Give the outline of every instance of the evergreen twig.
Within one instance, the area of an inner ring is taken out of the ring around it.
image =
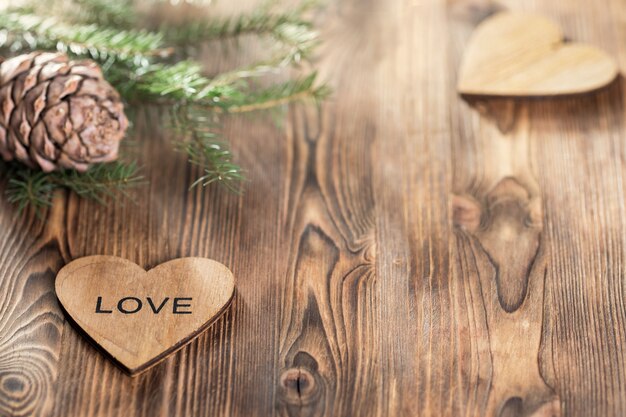
[[[46,17],[18,11],[0,13],[0,47],[8,46],[12,51],[19,51],[24,49],[55,50],[80,57],[87,57],[105,63],[115,60],[130,61],[137,65],[147,66],[150,58],[167,56],[172,52],[171,48],[166,48],[163,44],[163,35],[145,30],[118,30],[110,28],[104,28],[94,24],[90,25],[68,24],[59,21],[52,17]]]
[[[280,13],[273,13],[269,7],[261,7],[251,13],[241,15],[234,17],[222,17],[198,19],[175,25],[171,23],[166,23],[161,26],[160,30],[168,41],[180,45],[196,44],[200,42],[217,39],[222,40],[239,37],[243,35],[255,35],[260,36],[267,35],[284,44],[295,46],[300,45],[311,36],[313,24],[302,16],[318,4],[319,0],[305,0],[297,8]]]
[[[105,27],[121,29],[131,29],[137,26],[139,17],[133,0],[48,0],[44,1],[38,0],[21,0],[21,5],[17,8],[8,7],[8,9],[24,14],[32,14],[42,16],[54,17],[68,24],[97,25],[101,27]]]
[[[72,10],[67,10],[70,14],[69,18],[74,23],[93,24],[105,27],[111,27],[127,29],[133,27],[136,23],[137,18],[132,0],[74,0],[72,3]]]
[[[216,132],[214,127],[215,123],[203,109],[192,106],[175,106],[172,112],[174,127],[180,134],[180,138],[175,144],[178,151],[186,154],[190,163],[202,168],[202,174],[191,184],[190,188],[200,185],[204,187],[216,182],[233,192],[239,192],[241,183],[245,178],[239,166],[234,163],[232,154],[228,147]]]
[[[135,161],[128,163],[117,161],[115,162],[95,165],[84,173],[80,173],[74,170],[61,171],[51,175],[51,181],[61,187],[67,188],[75,192],[77,195],[103,203],[105,197],[113,197],[119,194],[128,197],[128,190],[144,183],[144,177],[139,173],[139,169]]]
[[[165,104],[187,103],[219,112],[228,112],[237,113],[265,109],[277,106],[287,102],[310,99],[317,102],[325,98],[329,93],[329,89],[325,86],[316,84],[317,73],[314,72],[305,77],[277,84],[261,90],[255,90],[242,78],[236,78],[230,83],[216,83],[201,74],[201,67],[191,61],[182,61],[174,65],[156,64],[137,72],[136,78],[122,84],[121,89],[129,99],[153,100]]]
[[[311,100],[317,104],[331,94],[329,89],[326,85],[316,86],[317,73],[314,72],[305,77],[273,85],[265,89],[248,94],[239,102],[234,101],[229,103],[224,107],[224,111],[231,113],[239,113],[255,111],[267,109],[281,105],[290,102]]]
[[[120,194],[128,197],[128,190],[145,182],[135,162],[127,163],[117,161],[112,163],[94,165],[86,173],[79,173],[73,170],[58,171],[47,173],[30,169],[24,166],[13,163],[9,164],[7,171],[9,178],[6,193],[8,201],[16,205],[20,212],[30,205],[39,212],[44,208],[51,205],[54,190],[61,188],[66,188],[74,191],[77,195],[97,201],[104,204],[106,197],[112,197]]]
[[[213,88],[211,80],[203,75],[201,67],[198,63],[187,60],[172,64],[157,63],[145,68],[134,70],[134,79],[129,78],[129,82],[120,81],[121,89],[130,99],[136,98],[144,100],[156,100],[166,104],[177,103],[182,101],[196,103],[204,102],[219,105],[221,96],[229,96],[237,94],[237,89],[232,86],[222,86],[218,88]]]

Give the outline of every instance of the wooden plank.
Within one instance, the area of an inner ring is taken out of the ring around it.
[[[218,190],[186,190],[194,173],[181,157],[172,157],[152,109],[140,115],[136,130],[150,185],[138,192],[138,205],[117,202],[106,208],[70,197],[48,216],[45,230],[30,217],[14,223],[11,209],[3,205],[0,219],[1,322],[0,341],[0,415],[109,416],[277,416],[281,415],[444,416],[620,416],[626,414],[626,287],[624,283],[625,189],[624,183],[626,92],[623,82],[590,96],[552,100],[462,100],[455,91],[457,69],[470,32],[485,16],[502,7],[543,13],[561,24],[568,38],[605,48],[625,69],[624,1],[590,2],[582,0],[534,1],[443,0],[367,2],[352,0],[330,3],[320,20],[325,41],[318,66],[337,92],[322,110],[293,106],[281,130],[258,119],[230,118],[224,130],[252,182],[241,197]],[[65,260],[91,254],[119,255],[148,268],[179,256],[206,256],[224,263],[234,272],[238,287],[232,307],[206,334],[149,372],[131,381],[63,321],[52,294],[52,276]]]
[[[285,239],[288,244],[289,269],[280,286],[281,323],[279,330],[279,368],[278,415],[341,415],[370,412],[378,401],[377,386],[378,371],[375,367],[377,359],[378,325],[376,305],[379,295],[374,280],[373,200],[371,191],[370,154],[371,137],[367,125],[354,123],[354,114],[330,106],[321,119],[314,113],[308,115],[303,111],[295,111],[290,127],[293,132],[288,194],[284,213]]]
[[[237,290],[231,308],[205,334],[151,371],[132,380],[119,371],[72,330],[67,330],[61,353],[61,362],[67,364],[62,368],[57,393],[55,415],[160,415],[250,415],[254,412],[271,414],[273,385],[267,383],[267,375],[274,374],[272,338],[260,328],[273,329],[276,315],[271,304],[277,274],[272,247],[277,241],[276,229],[271,217],[241,225],[240,211],[247,212],[246,219],[256,219],[258,207],[264,206],[268,213],[278,213],[279,190],[267,178],[277,178],[273,171],[282,165],[278,162],[281,152],[265,139],[278,133],[270,126],[240,120],[233,128],[226,128],[236,147],[242,137],[253,141],[253,145],[238,153],[249,170],[250,179],[256,185],[242,198],[217,189],[204,194],[199,190],[186,192],[192,173],[181,156],[173,158],[156,130],[148,127],[157,125],[147,114],[148,119],[141,118],[137,129],[145,135],[141,143],[145,152],[141,160],[163,160],[172,162],[157,166],[146,164],[151,186],[140,192],[138,205],[115,205],[107,209],[90,206],[82,201],[73,201],[69,209],[82,212],[70,218],[79,220],[71,229],[70,245],[73,258],[88,253],[108,253],[129,258],[149,268],[171,257],[203,256],[218,260],[229,266],[237,278]],[[103,234],[118,236],[115,240],[92,238]],[[249,365],[236,372],[234,361]],[[258,388],[243,390],[232,390],[237,385]],[[85,213],[97,213],[95,222]],[[117,219],[125,219],[127,226],[117,223]],[[251,256],[238,256],[240,250]],[[267,257],[259,256],[260,251],[266,251]],[[253,136],[242,132],[255,132]],[[112,219],[112,224],[103,219]]]
[[[397,2],[391,7],[382,4],[375,14],[379,30],[386,35],[378,50],[380,62],[376,85],[377,118],[376,131],[380,133],[372,163],[376,178],[375,194],[377,208],[378,270],[381,289],[381,321],[384,325],[381,340],[383,352],[382,381],[384,389],[383,406],[378,415],[437,415],[445,412],[450,413],[451,373],[454,363],[454,345],[449,342],[452,335],[450,282],[448,249],[450,236],[448,198],[451,180],[449,162],[450,145],[449,114],[447,102],[443,98],[451,75],[446,71],[430,71],[431,68],[447,68],[446,41],[445,4],[436,0],[417,3]]]
[[[48,415],[53,407],[55,386],[57,380],[63,327],[63,318],[54,293],[54,275],[63,264],[62,254],[66,254],[63,230],[56,227],[64,216],[62,200],[49,216],[53,221],[45,227],[34,215],[21,216],[6,202],[2,200],[0,211],[0,228],[3,232],[0,241],[0,327],[0,415],[13,416]]]
[[[623,132],[623,105],[618,83],[604,92],[571,99],[533,101],[486,100],[455,106],[456,131],[459,135],[452,148],[460,166],[454,191],[466,195],[456,200],[455,222],[459,228],[459,272],[470,279],[478,276],[479,286],[468,292],[485,298],[478,326],[472,331],[482,336],[477,340],[476,370],[485,362],[486,370],[475,373],[478,381],[487,376],[490,385],[483,395],[486,415],[553,415],[621,415],[626,408],[622,379],[624,375],[623,348],[623,291],[619,267],[609,268],[603,265],[620,264],[623,254],[620,214],[624,207],[619,198],[623,165],[615,160]],[[513,6],[543,13],[562,21],[569,39],[592,42],[611,51],[613,33],[605,24],[613,24],[604,7],[589,8],[583,3],[567,2],[539,6],[530,2]],[[459,55],[470,28],[463,30],[462,17],[452,15],[458,32],[452,36]],[[570,11],[583,9],[592,16],[581,22]],[[604,174],[584,169],[594,162],[605,167]],[[612,301],[598,303],[595,293],[611,295]],[[613,243],[609,250],[599,250],[597,244],[608,239]],[[497,279],[506,274],[508,289]],[[581,207],[593,207],[593,218]],[[607,236],[594,232],[597,227],[606,230]],[[525,298],[518,298],[521,289],[526,291]],[[580,31],[575,23],[583,24],[586,30]],[[517,299],[522,303],[503,302]]]
[[[537,121],[533,134],[535,143],[537,168],[543,170],[542,185],[552,204],[546,207],[552,242],[553,263],[550,280],[553,297],[552,356],[557,358],[556,376],[560,392],[567,396],[563,414],[588,415],[622,415],[626,409],[626,360],[623,349],[626,333],[624,302],[625,295],[622,266],[624,258],[624,149],[624,86],[622,82],[596,95],[562,102],[546,103],[533,109],[532,117]],[[576,1],[570,6],[588,12],[588,19],[571,15],[562,6],[556,10],[572,37],[587,39],[604,48],[616,57],[623,56],[624,45],[620,34],[624,26],[618,10],[599,4],[588,7],[584,2]],[[621,17],[625,9],[621,3]]]

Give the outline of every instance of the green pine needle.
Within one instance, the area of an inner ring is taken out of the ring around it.
[[[324,84],[320,85],[316,85],[317,76],[317,72],[312,72],[308,76],[273,85],[267,88],[251,92],[245,96],[240,102],[234,101],[226,104],[226,111],[233,113],[238,113],[269,109],[275,107],[291,102],[300,101],[311,101],[317,104],[328,97],[330,93],[330,89]]]
[[[79,196],[94,200],[104,204],[107,197],[113,197],[118,195],[129,196],[128,191],[144,182],[143,177],[139,174],[137,164],[118,162],[95,165],[83,174],[73,170],[58,171],[47,173],[29,168],[15,163],[9,164],[7,171],[9,179],[5,193],[9,202],[16,205],[20,212],[31,205],[38,212],[52,204],[53,192],[57,189],[68,189],[75,192]]]
[[[172,65],[155,64],[135,72],[135,78],[126,77],[116,84],[124,96],[132,101],[136,99],[164,104],[186,103],[216,111],[238,113],[272,108],[291,101],[304,101],[309,99],[317,103],[327,97],[331,91],[323,84],[317,85],[317,73],[314,72],[304,77],[273,85],[263,89],[255,89],[245,80],[245,74],[231,79],[228,84],[222,79],[210,79],[202,75],[201,67],[192,61],[182,61]],[[110,74],[112,79],[124,78],[122,75]]]
[[[5,193],[9,202],[15,205],[20,213],[30,205],[36,210],[38,214],[45,208],[51,206],[52,195],[57,186],[53,183],[49,181],[48,175],[40,171],[34,171],[22,166],[9,169],[8,173],[10,177]]]
[[[105,27],[124,28],[126,29],[131,28],[136,24],[137,18],[132,0],[73,0],[72,9],[68,11],[70,15],[69,17],[73,23],[92,24]]]
[[[127,85],[126,93],[130,96],[134,95],[144,100],[154,100],[169,103],[185,102],[217,106],[221,105],[220,99],[224,96],[236,96],[241,94],[234,85],[217,87],[212,85],[211,80],[204,76],[200,65],[192,61],[187,60],[172,64],[155,64],[135,72],[136,77],[131,84]]]
[[[319,4],[318,0],[306,0],[292,10],[280,13],[273,13],[269,7],[264,6],[248,14],[243,14],[233,17],[213,17],[186,21],[181,24],[173,25],[167,22],[161,26],[160,30],[169,42],[179,45],[194,45],[204,41],[239,37],[243,35],[270,36],[276,41],[289,45],[300,45],[314,35],[311,22],[302,16]]]
[[[227,146],[216,132],[215,123],[204,109],[192,106],[180,106],[173,109],[172,116],[174,129],[178,132],[180,138],[175,144],[178,151],[186,154],[190,163],[202,168],[202,174],[191,184],[190,189],[199,185],[205,187],[215,182],[236,193],[240,193],[240,185],[245,179],[240,167],[233,162],[233,155]]]
[[[74,170],[61,171],[57,173],[52,177],[52,181],[61,187],[69,189],[76,193],[77,195],[103,203],[105,198],[120,195],[125,197],[129,197],[128,191],[133,188],[144,183],[144,178],[140,174],[136,162],[127,163],[116,161],[117,162],[102,164],[96,164],[84,173],[80,173]]]
[[[59,21],[55,18],[26,13],[22,11],[0,12],[0,47],[8,47],[13,51],[20,51],[25,49],[36,50],[55,50],[73,55],[77,57],[87,57],[109,65],[114,60],[129,61],[137,65],[145,66],[149,64],[151,58],[169,55],[172,50],[163,46],[163,35],[145,30],[120,30],[109,28],[104,28],[94,24],[90,25],[68,24]]]

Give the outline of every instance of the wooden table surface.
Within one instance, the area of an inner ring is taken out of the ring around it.
[[[0,203],[0,416],[493,416],[626,416],[626,85],[620,80],[602,91],[578,97],[546,100],[462,99],[455,91],[457,70],[470,33],[483,18],[500,9],[537,11],[560,22],[569,39],[594,44],[614,56],[623,71],[626,67],[626,1],[620,0],[489,1],[485,0],[331,0],[319,20],[324,42],[317,65],[336,92],[320,110],[302,105],[291,106],[282,126],[262,118],[228,117],[224,131],[250,180],[242,197],[215,188],[187,190],[195,172],[180,156],[172,157],[155,112],[140,112],[134,133],[150,184],[137,192],[137,204],[114,200],[108,208],[70,195],[61,196],[42,222],[32,215],[20,216],[3,198]],[[205,256],[224,262],[236,274],[237,292],[231,308],[202,336],[155,368],[131,380],[100,354],[63,318],[52,287],[56,271],[69,260],[91,254],[120,255],[148,268],[178,256]]]

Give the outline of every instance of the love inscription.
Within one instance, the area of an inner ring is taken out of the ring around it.
[[[155,302],[152,297],[146,297],[146,304],[141,298],[130,296],[124,297],[118,300],[117,303],[108,304],[103,300],[104,296],[98,296],[95,305],[95,314],[113,314],[115,308],[119,313],[126,314],[134,314],[140,312],[147,303],[149,310],[154,314],[159,314],[166,306],[170,300],[170,297],[165,297],[159,302]],[[172,314],[192,314],[191,306],[192,297],[174,297],[171,303],[171,309],[165,309],[165,311],[171,311]]]

